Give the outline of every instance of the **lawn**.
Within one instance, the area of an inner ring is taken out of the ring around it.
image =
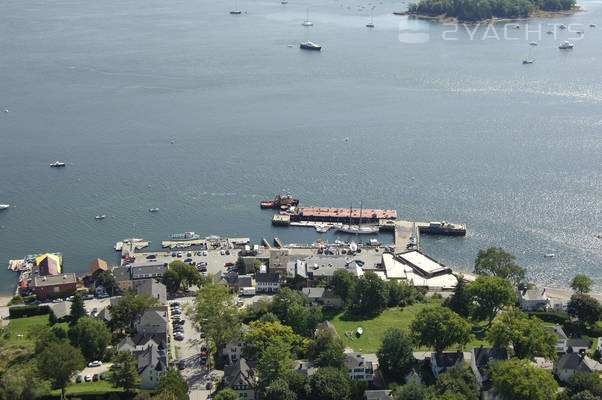
[[[346,320],[343,312],[335,315],[330,321],[335,327],[346,347],[350,347],[355,351],[361,350],[367,353],[376,353],[380,345],[385,332],[389,328],[399,328],[409,333],[409,327],[416,314],[425,308],[436,307],[440,305],[440,302],[431,302],[429,303],[419,303],[402,308],[391,308],[386,310],[376,318],[368,320]],[[481,330],[475,330],[475,337],[466,347],[466,349],[480,346],[481,344],[488,345],[482,338]],[[362,337],[358,338],[355,334],[358,327],[362,327],[363,331]],[[346,336],[344,332],[353,332],[352,338]],[[426,349],[415,349],[418,350],[428,350]]]
[[[105,380],[106,381],[89,382],[73,383],[68,386],[66,390],[66,395],[86,395],[103,394],[107,394],[113,392],[123,392],[123,388],[114,388],[111,383]],[[61,390],[55,390],[51,392],[51,396],[60,396]]]

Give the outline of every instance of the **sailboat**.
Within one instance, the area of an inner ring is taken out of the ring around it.
[[[229,12],[231,13],[229,14],[236,15],[240,15],[242,13],[241,10],[238,9],[237,5],[237,1],[235,1],[235,8]]]
[[[313,22],[309,20],[309,7],[307,10],[306,18],[303,22],[302,25],[305,26],[313,26]]]
[[[530,44],[529,53],[527,57],[528,58],[523,59],[522,65],[529,64],[533,64],[535,61],[534,57],[532,56],[532,52],[533,46],[531,45]]]
[[[374,28],[375,26],[373,22],[373,15],[371,12],[371,16],[370,23],[366,24],[366,27],[369,28]]]
[[[374,234],[379,232],[379,226],[362,226],[361,220],[362,220],[363,207],[363,203],[361,203],[359,225],[352,225],[352,205],[350,206],[349,223],[348,225],[342,225],[336,228],[338,232],[353,234]]]

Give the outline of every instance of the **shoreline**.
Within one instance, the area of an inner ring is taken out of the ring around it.
[[[584,12],[587,11],[579,6],[575,6],[572,10],[551,11],[537,10],[527,17],[511,18],[498,18],[496,17],[489,19],[478,21],[461,21],[456,17],[449,17],[445,14],[434,16],[425,14],[411,13],[407,11],[394,11],[393,14],[400,16],[406,16],[417,19],[421,19],[439,23],[464,24],[472,26],[475,26],[487,24],[494,24],[507,23],[521,21],[528,21],[540,18],[555,18],[573,15],[580,12]]]

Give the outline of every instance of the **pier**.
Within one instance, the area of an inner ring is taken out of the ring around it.
[[[420,247],[420,238],[421,234],[433,234],[457,236],[462,236],[466,235],[466,224],[449,223],[444,221],[442,222],[415,222],[398,220],[394,222],[394,241],[396,252],[406,251],[411,245],[411,238],[415,237],[415,246],[418,250]],[[389,226],[387,226],[387,230],[390,230]],[[380,227],[383,230],[382,224]]]

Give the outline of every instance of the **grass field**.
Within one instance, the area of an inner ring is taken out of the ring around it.
[[[73,383],[68,386],[66,390],[66,395],[80,395],[107,394],[113,392],[123,392],[123,389],[119,388],[113,388],[110,382],[106,381],[89,382]],[[60,390],[55,390],[51,392],[51,395],[56,396],[60,396]]]
[[[330,321],[335,327],[346,347],[350,347],[355,351],[361,350],[367,353],[374,353],[378,350],[385,332],[389,328],[398,328],[409,332],[409,328],[412,321],[417,313],[426,308],[435,307],[439,306],[441,302],[432,302],[430,303],[420,303],[410,306],[402,308],[391,308],[386,310],[376,318],[368,320],[346,320],[343,312],[335,315]],[[480,327],[474,330],[475,336],[473,340],[464,348],[468,349],[487,344],[483,339]],[[358,327],[362,327],[363,331],[362,337],[358,338],[355,333]],[[344,332],[353,332],[352,338],[346,336]],[[426,349],[415,349],[418,350],[428,350]]]

